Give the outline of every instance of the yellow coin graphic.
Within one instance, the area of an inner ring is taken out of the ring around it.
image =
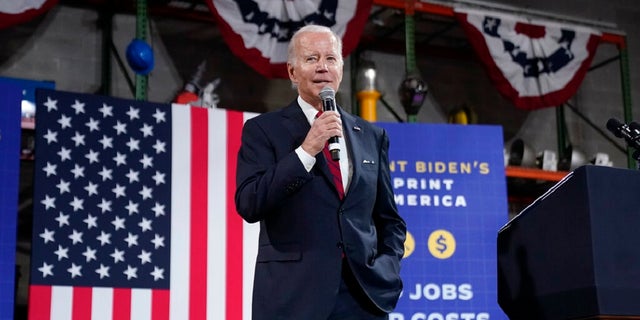
[[[407,258],[409,256],[414,252],[415,248],[415,240],[411,233],[408,230],[406,234],[406,239],[404,243],[404,250],[405,250],[403,258]]]
[[[431,233],[428,239],[428,248],[430,252],[435,258],[442,259],[447,259],[451,257],[454,253],[456,249],[456,241],[453,235],[449,231],[441,229],[437,229]]]

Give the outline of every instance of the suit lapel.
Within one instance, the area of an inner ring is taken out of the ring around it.
[[[341,110],[341,115],[343,123],[343,134],[346,138],[347,149],[349,150],[349,155],[353,172],[346,194],[347,199],[349,192],[359,179],[361,173],[359,164],[362,162],[362,155],[363,153],[362,146],[366,145],[362,142],[363,136],[363,126],[359,124],[359,119]]]
[[[306,135],[310,128],[310,126],[305,116],[300,107],[296,101],[294,101],[288,106],[282,110],[283,124],[288,130],[296,143],[299,145],[303,142]]]

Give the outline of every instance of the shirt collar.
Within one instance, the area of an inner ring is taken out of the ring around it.
[[[299,96],[298,95],[297,101],[309,123],[310,124],[312,124],[315,119],[316,115],[319,112],[314,107],[305,101]]]

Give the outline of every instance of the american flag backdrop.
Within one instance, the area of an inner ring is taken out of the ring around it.
[[[251,290],[259,226],[246,224],[236,213],[233,198],[235,187],[235,167],[242,125],[253,114],[180,105],[163,104],[49,90],[38,90],[36,100],[36,159],[34,177],[34,217],[28,319],[250,319]]]

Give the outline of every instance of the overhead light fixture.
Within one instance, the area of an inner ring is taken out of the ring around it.
[[[400,99],[405,111],[408,116],[416,116],[420,109],[428,93],[428,89],[426,84],[418,74],[409,74],[402,82],[399,88],[398,92]]]
[[[571,155],[571,164],[569,170],[572,171],[588,163],[587,157],[586,157],[584,152],[578,149],[574,148],[573,149]]]
[[[546,171],[557,171],[558,158],[556,152],[549,150],[544,150],[540,152],[536,158],[537,166],[539,168]]]
[[[536,163],[535,155],[530,147],[526,145],[522,139],[518,138],[511,143],[509,150],[509,160],[508,162],[510,166],[531,167],[535,167]]]
[[[465,104],[455,108],[448,112],[448,123],[453,124],[460,124],[464,125],[477,123],[477,115],[473,109]]]
[[[612,167],[613,163],[610,159],[609,155],[606,153],[600,153],[600,152],[595,154],[593,158],[593,159],[589,162],[595,165]]]
[[[360,116],[364,119],[370,121],[377,121],[377,100],[380,98],[381,94],[377,89],[377,72],[374,62],[366,59],[361,59],[359,64],[360,64],[356,80],[357,97],[360,103]]]

